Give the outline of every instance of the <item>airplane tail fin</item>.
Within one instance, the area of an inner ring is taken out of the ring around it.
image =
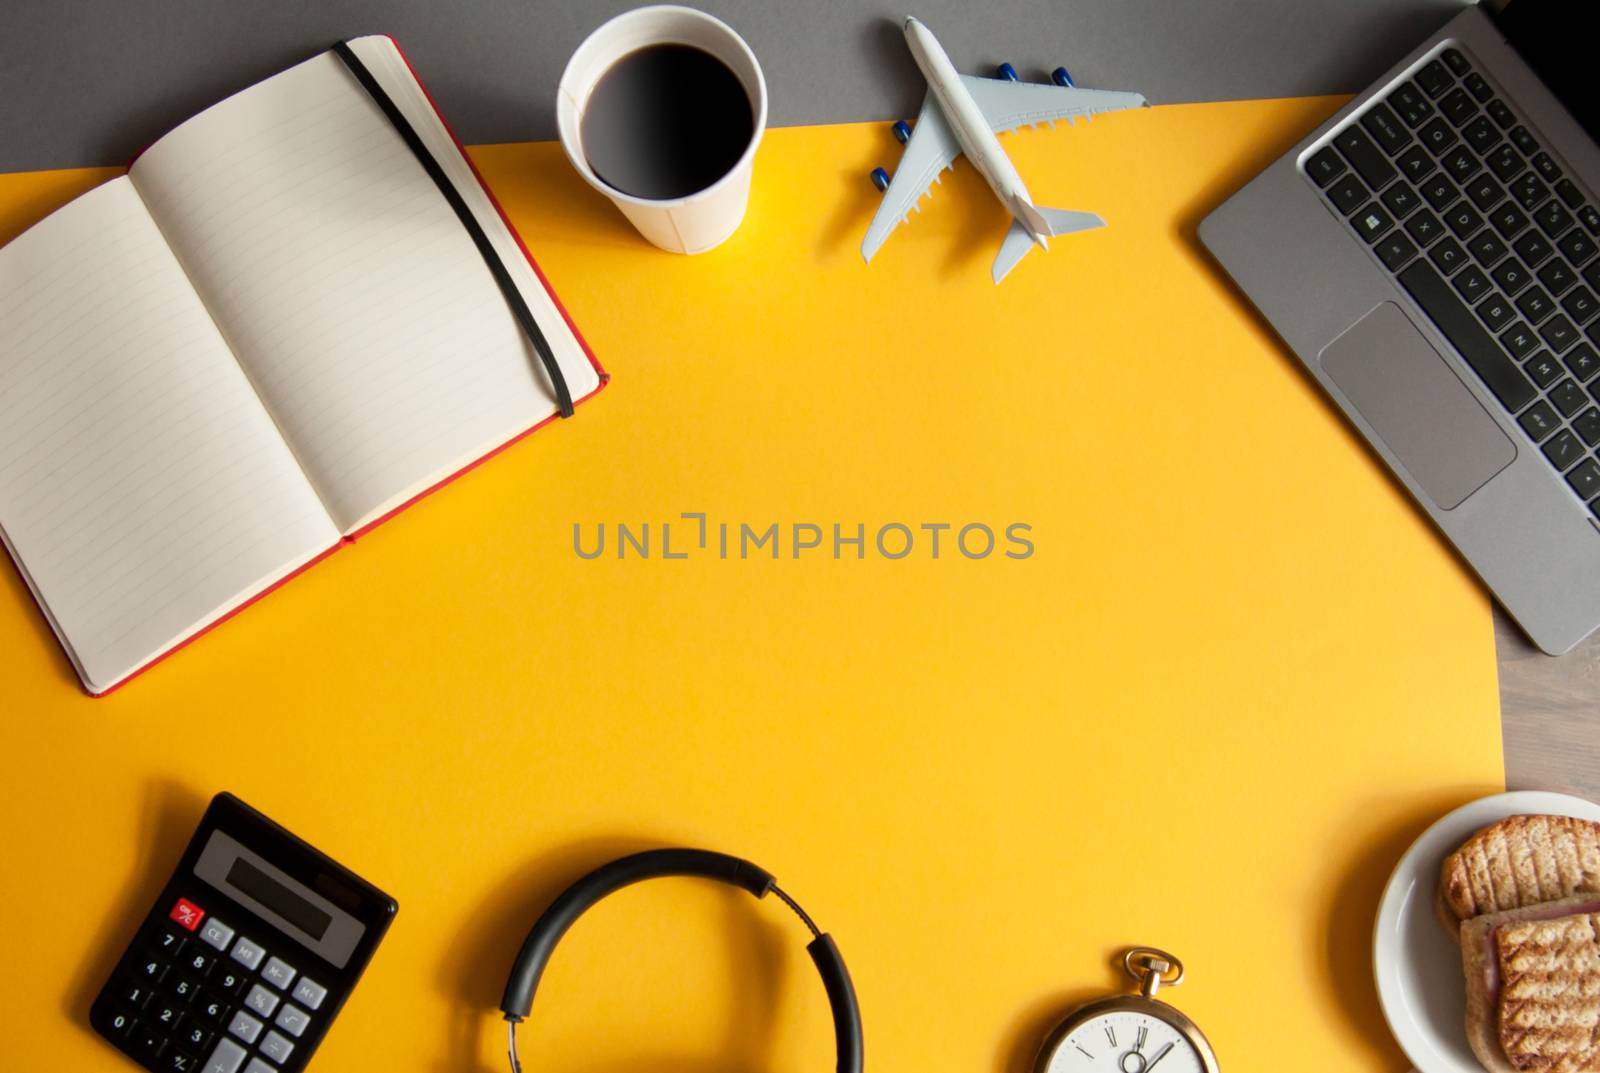
[[[1048,227],[1047,233],[1052,236],[1093,229],[1106,226],[1104,220],[1095,213],[1045,208],[1033,209],[1046,223]]]
[[[999,284],[1011,270],[1042,237],[1051,237],[1105,226],[1104,219],[1093,213],[1037,207],[1019,198],[1013,205],[1015,216],[994,263],[992,274],[994,283]]]

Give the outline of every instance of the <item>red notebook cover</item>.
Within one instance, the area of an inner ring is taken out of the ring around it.
[[[91,695],[104,698],[262,599],[322,560],[376,527],[520,441],[526,436],[556,419],[557,414],[553,414],[519,433],[358,530],[344,537],[340,542],[277,581],[270,586],[143,665],[103,692]],[[573,402],[575,407],[592,398],[609,383],[610,376],[601,365],[492,190],[486,182],[425,84],[398,43],[389,35],[382,35],[392,43],[487,197],[599,377],[599,386],[591,393]],[[26,577],[19,564],[13,563],[26,584]],[[49,617],[41,605],[39,611],[48,623]]]

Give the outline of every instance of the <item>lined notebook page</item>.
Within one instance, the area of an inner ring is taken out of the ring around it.
[[[122,177],[76,200],[0,250],[0,529],[90,690],[102,691],[188,635],[338,541],[337,531],[129,181]]]
[[[253,87],[186,122],[146,152],[131,176],[341,530],[352,531],[555,411],[555,404],[539,364],[465,229],[390,123],[337,58],[328,52]],[[575,396],[594,390],[598,380],[536,282],[529,301],[569,368]]]

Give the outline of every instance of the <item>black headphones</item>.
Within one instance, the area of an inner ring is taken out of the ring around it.
[[[653,878],[673,876],[701,877],[737,886],[762,899],[770,891],[798,915],[814,937],[806,947],[823,980],[835,1025],[838,1073],[863,1073],[862,1025],[854,988],[840,952],[829,935],[820,931],[798,903],[776,885],[775,877],[753,864],[733,856],[697,849],[660,849],[620,858],[592,871],[564,891],[533,925],[511,970],[500,1007],[508,1024],[508,1048],[512,1073],[522,1073],[516,1047],[516,1026],[530,1014],[535,989],[560,939],[584,912],[608,895],[628,885]]]

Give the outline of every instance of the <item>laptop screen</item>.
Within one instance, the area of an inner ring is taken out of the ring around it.
[[[1506,38],[1596,141],[1600,141],[1600,95],[1595,92],[1595,32],[1600,29],[1600,5],[1590,0],[1512,0],[1494,19]]]

